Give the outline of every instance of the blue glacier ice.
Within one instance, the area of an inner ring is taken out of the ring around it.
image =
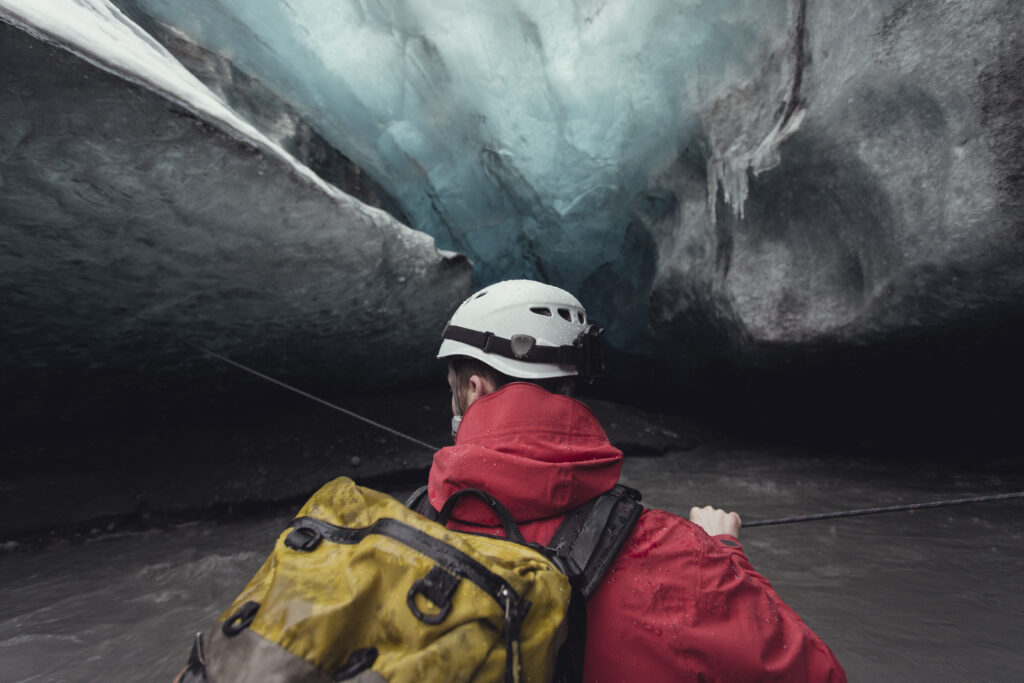
[[[229,60],[296,108],[325,138],[397,197],[412,226],[435,237],[440,247],[465,253],[472,259],[478,284],[513,277],[538,277],[579,292],[610,325],[614,342],[645,329],[646,303],[656,268],[656,246],[633,206],[655,173],[692,148],[714,157],[714,147],[741,147],[749,157],[770,129],[709,132],[702,121],[702,109],[720,93],[766,70],[786,71],[786,64],[771,63],[771,56],[790,43],[798,5],[780,0],[694,0],[549,2],[545,0],[493,3],[468,2],[292,0],[288,2],[241,0],[117,0],[129,14],[150,18]],[[737,210],[741,209],[749,159],[735,153],[730,163],[715,159],[712,182],[722,181]]]

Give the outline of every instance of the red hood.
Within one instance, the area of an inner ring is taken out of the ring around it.
[[[622,452],[610,444],[596,417],[585,405],[571,398],[550,393],[533,384],[516,382],[475,401],[466,412],[460,426],[455,445],[441,449],[435,454],[429,480],[429,500],[439,510],[451,494],[466,487],[483,489],[501,501],[518,521],[525,522],[558,516],[612,488],[618,480],[621,468]],[[458,502],[455,519],[473,524],[495,525],[495,516],[486,505],[475,499]]]

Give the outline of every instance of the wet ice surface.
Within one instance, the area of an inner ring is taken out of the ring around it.
[[[741,539],[753,564],[770,579],[777,590],[830,645],[853,681],[1015,680],[1024,667],[1020,641],[1024,612],[1024,508],[1020,502],[1005,502],[745,530]],[[0,559],[0,677],[5,681],[169,680],[184,663],[192,632],[207,627],[230,602],[261,562],[291,514],[283,514],[240,522],[192,523],[168,529],[104,537],[82,542],[57,542],[43,549],[8,553]],[[715,504],[736,509],[749,520],[839,509],[932,500],[1023,489],[1021,478],[933,473],[835,457],[810,456],[789,450],[704,448],[626,462],[624,482],[644,490],[646,504],[685,514],[691,505]]]

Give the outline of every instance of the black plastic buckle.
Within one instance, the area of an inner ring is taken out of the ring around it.
[[[310,527],[298,526],[293,529],[285,539],[284,544],[288,547],[298,551],[309,552],[315,549],[322,542],[322,537],[316,529]]]

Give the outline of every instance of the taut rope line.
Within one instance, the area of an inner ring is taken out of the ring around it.
[[[1024,498],[1024,492],[1014,492],[1012,493],[996,494],[957,499],[919,503],[859,509],[826,513],[744,522],[742,528],[783,524],[810,521],[893,512],[967,504],[1013,499]]]
[[[237,368],[337,411],[413,443],[428,449],[432,452],[436,452],[439,448],[342,407],[332,403],[245,365],[176,334],[170,333],[179,341],[191,347]],[[151,323],[130,311],[125,310],[125,312],[148,326],[153,327]]]
[[[775,525],[903,511],[1024,498],[1024,492],[1012,492],[948,500],[858,509],[744,522],[741,528]],[[410,442],[436,452],[439,448],[323,399],[256,370],[176,334],[170,333],[179,341],[203,353],[290,391]],[[149,322],[127,309],[119,309],[148,326],[153,326]]]

